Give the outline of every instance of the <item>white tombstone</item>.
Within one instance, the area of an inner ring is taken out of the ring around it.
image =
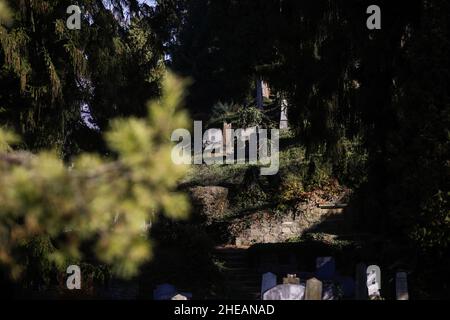
[[[408,288],[407,281],[407,274],[404,272],[398,272],[396,275],[396,299],[399,300],[409,300]]]
[[[263,300],[303,300],[305,295],[305,285],[301,284],[300,285],[292,284],[282,284],[274,287],[270,289],[263,294]]]
[[[270,272],[269,272],[262,274],[261,289],[261,298],[262,298],[265,292],[270,289],[274,288],[277,284],[277,276],[274,274]]]
[[[380,296],[381,284],[381,271],[378,265],[372,265],[367,268],[367,282],[368,296],[371,297],[375,297]]]

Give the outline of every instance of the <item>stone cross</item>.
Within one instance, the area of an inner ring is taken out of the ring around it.
[[[396,275],[396,299],[399,300],[409,300],[408,288],[407,281],[407,276],[406,272],[398,272]]]
[[[305,300],[321,300],[322,298],[322,282],[316,278],[312,278],[306,281],[306,289]]]

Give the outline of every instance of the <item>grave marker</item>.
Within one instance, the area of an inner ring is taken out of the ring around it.
[[[288,106],[287,101],[286,99],[282,99],[281,106],[280,126],[280,130],[287,129],[288,129],[288,114],[287,110]]]
[[[306,289],[305,300],[321,300],[322,298],[322,282],[316,278],[312,278],[306,281]]]
[[[274,274],[270,272],[269,272],[262,274],[261,291],[261,298],[262,298],[265,292],[270,289],[274,288],[277,284],[277,276]]]
[[[333,283],[332,282],[328,282],[323,284],[322,296],[322,300],[334,300],[336,299],[335,294],[335,287]]]
[[[407,276],[406,272],[398,272],[396,275],[396,299],[399,300],[409,300],[408,288],[407,281]]]
[[[256,100],[258,109],[263,109],[263,82],[261,77],[259,75],[256,80]]]
[[[222,139],[224,144],[225,154],[228,155],[234,153],[234,144],[233,135],[231,131],[232,129],[232,124],[230,123],[224,122],[223,125],[223,139]]]
[[[381,283],[381,271],[378,265],[372,265],[367,268],[367,282],[368,296],[371,298],[375,298],[380,297]]]

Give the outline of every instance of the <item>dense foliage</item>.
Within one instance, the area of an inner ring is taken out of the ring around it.
[[[77,1],[82,13],[81,30],[71,30],[66,27],[67,9],[73,2],[66,0],[25,0],[21,1],[10,1],[9,11],[10,23],[0,25],[0,87],[0,122],[11,127],[23,137],[23,147],[35,151],[51,147],[58,148],[60,154],[67,158],[81,150],[98,150],[102,145],[100,135],[83,121],[87,116],[99,129],[106,129],[111,118],[134,115],[142,116],[146,114],[145,102],[159,94],[159,80],[164,72],[162,46],[150,25],[151,9],[147,4],[139,5],[137,1]],[[126,10],[129,16],[123,15]]]
[[[48,236],[56,250],[36,249],[43,252],[42,259],[63,267],[71,261],[82,261],[88,254],[94,254],[99,261],[111,265],[116,274],[123,276],[135,275],[140,265],[151,257],[151,247],[146,235],[145,223],[156,221],[157,214],[163,212],[167,217],[182,218],[186,216],[189,205],[185,196],[175,191],[177,181],[184,175],[186,167],[174,165],[170,158],[172,144],[169,139],[172,129],[187,126],[187,115],[179,110],[183,89],[180,81],[169,75],[164,81],[162,98],[148,105],[148,119],[131,118],[115,120],[106,135],[107,144],[118,156],[114,159],[105,159],[95,154],[83,153],[75,159],[69,168],[65,165],[55,152],[43,152],[33,155],[23,151],[0,152],[0,263],[8,267],[13,277],[19,277],[24,270],[20,260],[20,248],[38,236]],[[2,131],[0,141],[7,141],[11,134],[5,135]]]

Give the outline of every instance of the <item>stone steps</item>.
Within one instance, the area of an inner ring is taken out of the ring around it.
[[[260,294],[260,287],[261,275],[255,270],[249,266],[249,261],[247,249],[237,248],[216,248],[215,253],[215,257],[224,263],[223,273],[230,290],[230,294],[233,299],[258,299]]]
[[[229,295],[234,299],[260,299],[260,293],[261,277],[263,272],[273,270],[273,265],[271,261],[267,261],[267,267],[262,267],[259,265],[252,267],[250,261],[247,248],[235,246],[230,246],[226,247],[217,247],[214,254],[217,259],[223,262],[223,274],[229,289]],[[324,210],[323,220],[309,230],[308,232],[330,234],[330,238],[335,237],[339,238],[345,234],[349,234],[346,221],[343,212],[346,206],[345,204],[338,204],[332,203],[318,206],[319,210]],[[274,261],[280,274],[285,274],[294,272],[298,266],[290,261],[285,265]],[[290,227],[293,223],[284,222],[281,229]],[[261,232],[258,228],[256,231]],[[263,261],[261,265],[265,265]],[[251,234],[246,236],[252,236]]]
[[[321,209],[344,209],[349,206],[347,205],[349,204],[342,203],[325,203],[317,206]]]

